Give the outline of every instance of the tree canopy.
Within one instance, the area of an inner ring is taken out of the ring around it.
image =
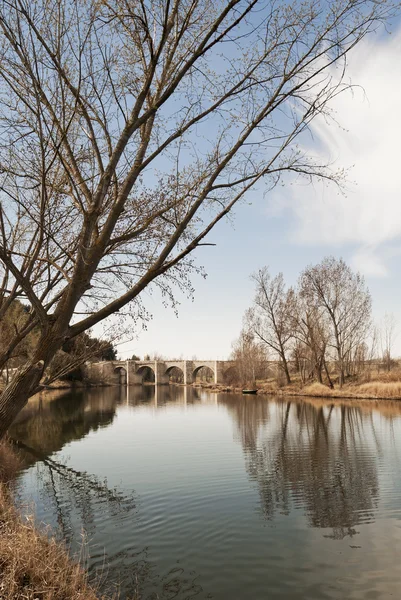
[[[347,375],[351,375],[357,363],[362,363],[367,357],[367,341],[371,332],[371,296],[363,277],[348,266],[344,260],[330,256],[324,258],[320,263],[307,267],[300,275],[296,289],[286,287],[282,272],[272,278],[267,267],[261,269],[251,277],[255,284],[256,292],[252,306],[246,313],[246,321],[249,329],[278,359],[287,384],[291,383],[289,364],[289,359],[291,355],[301,373],[300,360],[309,366],[309,375],[314,375],[321,384],[323,368],[331,388],[332,383],[327,365],[328,360],[334,360],[337,366],[340,388],[343,384]]]

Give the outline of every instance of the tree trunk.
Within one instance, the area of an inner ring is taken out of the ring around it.
[[[17,372],[0,397],[0,440],[2,439],[10,426],[18,414],[26,404],[29,398],[37,387],[41,379],[44,368],[44,362],[40,361],[36,363],[26,365],[19,370]]]
[[[285,357],[283,355],[282,358],[282,367],[285,374],[287,386],[291,384],[291,380],[288,367],[287,361]]]
[[[301,376],[301,379],[303,386],[306,382],[306,372],[305,361],[303,361],[303,365],[302,363],[300,372]]]
[[[323,363],[324,367],[330,389],[334,389],[334,386],[331,379],[327,365],[326,361],[324,358]]]
[[[339,385],[340,389],[343,387],[345,379],[344,371],[344,367],[342,363],[340,363],[339,376]]]
[[[335,340],[335,345],[337,353],[337,357],[339,370],[339,384],[340,390],[343,386],[344,382],[344,357],[343,350],[342,346],[340,342],[340,336],[338,330],[338,326],[334,319],[333,320]]]
[[[318,383],[323,384],[322,373],[322,360],[321,356],[320,358],[315,355],[315,370]]]
[[[28,400],[37,390],[44,373],[45,369],[50,362],[57,350],[61,348],[65,332],[68,326],[65,322],[54,323],[53,326],[43,333],[37,345],[37,350],[33,358],[26,364],[19,369],[15,374],[0,396],[0,441],[4,436],[7,430],[18,414],[26,404]]]

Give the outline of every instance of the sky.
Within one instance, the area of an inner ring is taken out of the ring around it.
[[[266,264],[273,275],[282,271],[288,285],[294,285],[300,272],[309,264],[320,262],[327,255],[342,257],[355,269],[364,275],[373,298],[373,317],[379,323],[386,312],[393,313],[398,323],[394,354],[401,355],[401,113],[400,108],[401,86],[401,26],[387,36],[372,36],[365,39],[349,54],[347,76],[356,87],[338,96],[331,104],[337,124],[320,119],[313,121],[311,135],[303,143],[316,158],[332,162],[334,166],[347,169],[346,193],[341,193],[334,184],[288,184],[265,195],[261,189],[251,194],[224,223],[220,223],[209,235],[208,241],[217,245],[199,248],[196,257],[207,273],[206,280],[199,276],[193,278],[195,293],[193,301],[176,293],[180,304],[177,318],[173,309],[164,307],[159,296],[145,292],[141,298],[153,317],[145,330],[132,331],[132,339],[116,347],[121,358],[156,353],[167,358],[225,359],[229,357],[233,342],[241,330],[243,314],[252,302],[254,291],[249,275]]]

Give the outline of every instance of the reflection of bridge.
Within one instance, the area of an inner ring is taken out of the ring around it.
[[[190,384],[194,382],[199,371],[205,367],[211,370],[216,384],[224,383],[225,375],[235,364],[231,361],[203,361],[193,360],[189,361],[185,360],[181,361],[130,361],[106,361],[95,363],[86,363],[86,373],[89,379],[95,383],[101,383],[115,385],[128,383],[128,385],[138,384],[142,384],[144,377],[149,371],[153,373],[155,385],[169,384],[171,374],[174,372],[180,371],[182,375],[182,380],[185,385]]]

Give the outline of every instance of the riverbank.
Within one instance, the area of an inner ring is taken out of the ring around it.
[[[113,600],[97,594],[96,587],[90,584],[86,573],[80,565],[69,556],[67,549],[50,534],[48,529],[40,530],[36,526],[32,517],[22,517],[15,507],[12,492],[12,483],[22,465],[19,455],[6,443],[0,442],[0,600]]]
[[[316,382],[306,385],[302,385],[297,381],[289,385],[278,386],[275,380],[257,382],[255,388],[258,395],[289,396],[309,397],[333,399],[344,399],[401,400],[401,373],[396,379],[388,381],[379,380],[349,383],[340,388],[336,385],[334,389]],[[56,381],[51,386],[47,386],[34,398],[49,397],[53,394],[59,394],[96,388],[117,387],[110,384],[87,384],[80,382],[76,383]],[[241,386],[201,382],[187,386],[200,389],[204,389],[212,393],[242,393],[243,389]],[[172,384],[181,386],[184,384]],[[151,386],[155,384],[144,384]]]
[[[401,400],[401,380],[399,381],[375,381],[360,383],[346,384],[343,388],[335,387],[332,389],[325,385],[317,383],[302,386],[298,383],[280,387],[274,382],[256,382],[257,395],[292,396],[336,399],[393,400]],[[242,388],[235,386],[229,386],[214,384],[201,384],[200,387],[214,393],[242,393]]]

